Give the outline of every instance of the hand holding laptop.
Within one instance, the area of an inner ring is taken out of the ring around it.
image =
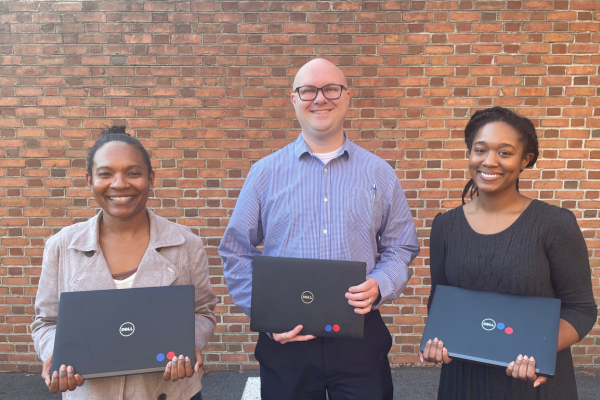
[[[350,287],[348,291],[345,295],[350,305],[356,307],[354,312],[358,314],[366,314],[371,311],[373,302],[374,303],[379,295],[379,290],[377,281],[371,277],[367,277],[365,282],[357,286]]]
[[[453,360],[449,357],[447,349],[444,346],[442,341],[435,337],[434,340],[428,340],[422,353],[419,349],[419,355],[421,362],[429,362],[440,363],[442,362],[446,364],[450,363]]]
[[[84,379],[78,374],[74,374],[74,369],[70,366],[62,365],[59,371],[55,371],[51,377],[51,369],[53,354],[52,352],[46,359],[43,364],[43,368],[41,376],[52,393],[72,391],[84,384]]]
[[[515,361],[510,363],[506,370],[506,374],[515,378],[526,381],[533,381],[534,383],[533,387],[537,387],[542,384],[546,382],[547,378],[548,377],[536,375],[535,370],[535,361],[533,357],[528,358],[525,354],[525,356],[519,355]]]
[[[174,357],[168,362],[163,374],[163,378],[166,382],[170,380],[174,382],[186,378],[191,378],[199,369],[203,364],[201,351],[195,346],[195,355],[196,363],[192,369],[192,366],[189,357],[181,355],[178,357]]]
[[[298,325],[291,331],[279,334],[275,333],[273,335],[274,340],[283,344],[290,342],[299,341],[306,341],[314,339],[317,336],[311,335],[297,335],[303,329],[303,325]]]

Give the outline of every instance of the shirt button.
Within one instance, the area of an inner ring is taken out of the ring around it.
[[[322,171],[327,172],[327,168],[326,168]]]
[[[327,234],[327,230],[326,229],[322,232],[325,234]]]
[[[327,202],[329,200],[326,198],[324,198],[324,202]]]

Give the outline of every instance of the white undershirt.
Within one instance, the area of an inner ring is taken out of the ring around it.
[[[334,151],[326,153],[313,153],[313,155],[317,157],[326,165],[327,163],[338,155],[343,146],[338,149]]]
[[[117,289],[124,289],[131,288],[135,277],[137,273],[137,272],[125,279],[121,280],[114,280]]]

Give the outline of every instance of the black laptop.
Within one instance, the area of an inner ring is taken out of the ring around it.
[[[81,292],[63,292],[60,298],[52,366],[52,373],[60,368],[63,364],[74,368],[75,373],[86,379],[146,373],[164,371],[167,363],[174,356],[183,355],[189,357],[193,365],[195,361],[195,320],[194,305],[195,293],[193,285],[89,291]]]
[[[345,295],[349,288],[363,283],[366,279],[366,263],[362,262],[254,256],[253,263],[251,313],[250,330],[261,332],[280,333],[290,331],[299,325],[304,325],[300,335],[312,335],[326,337],[362,338],[364,331],[364,316],[355,313],[353,306],[349,305]]]
[[[423,352],[427,340],[437,338],[443,341],[450,357],[502,367],[506,368],[510,362],[515,361],[519,354],[533,356],[536,361],[536,373],[545,376],[554,376],[556,362],[561,299],[523,296],[465,289],[439,285],[436,288],[420,348]]]

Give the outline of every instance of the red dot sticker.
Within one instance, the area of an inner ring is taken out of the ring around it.
[[[167,353],[167,358],[170,360],[174,358],[175,357],[175,353],[174,352],[171,352]]]
[[[339,325],[334,325],[333,328],[334,331],[337,332],[341,329],[340,328]]]
[[[513,333],[513,329],[510,327],[509,327],[505,328],[506,335],[507,334],[511,334]]]

